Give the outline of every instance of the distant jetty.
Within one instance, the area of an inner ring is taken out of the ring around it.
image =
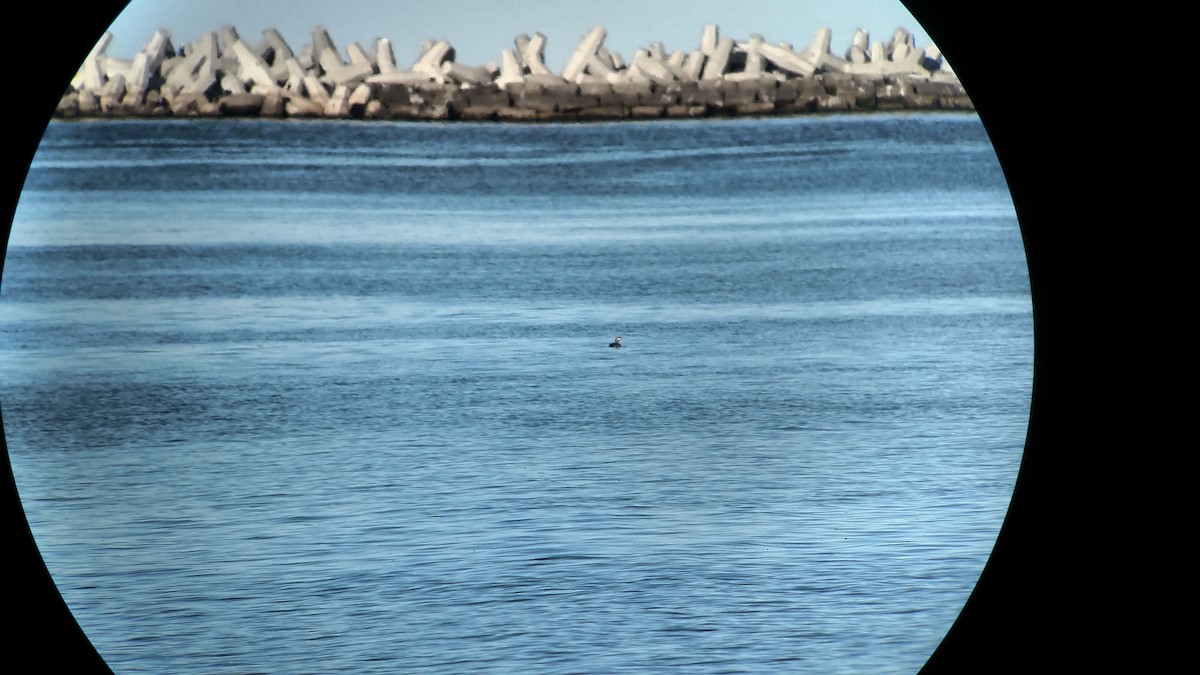
[[[418,59],[406,68],[398,67],[390,41],[382,37],[368,50],[354,42],[342,53],[322,26],[313,28],[312,41],[296,53],[273,28],[263,32],[261,42],[251,45],[230,25],[176,49],[167,30],[159,30],[132,60],[107,56],[112,34],[103,35],[72,80],[55,111],[55,118],[197,118],[242,117],[384,120],[485,120],[535,122],[786,115],[849,111],[910,110],[974,110],[971,101],[935,46],[917,47],[912,32],[898,27],[887,41],[872,41],[867,31],[859,29],[841,57],[832,53],[830,29],[820,29],[804,49],[766,42],[760,34],[741,41],[720,34],[717,25],[707,25],[695,50],[668,52],[660,42],[652,43],[627,59],[605,48],[606,29],[597,26],[584,36],[560,73],[554,73],[544,63],[544,34],[518,35],[497,63],[475,66],[455,62],[455,50],[446,40],[423,42]]]

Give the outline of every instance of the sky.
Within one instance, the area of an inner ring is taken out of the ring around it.
[[[118,58],[132,58],[161,27],[167,30],[177,48],[225,25],[232,25],[247,43],[259,44],[263,31],[274,27],[297,53],[310,43],[314,26],[323,26],[343,53],[352,41],[371,51],[377,37],[390,39],[398,66],[407,67],[416,60],[423,39],[445,39],[455,48],[457,62],[477,66],[500,61],[502,51],[511,47],[517,35],[541,33],[546,36],[545,61],[552,70],[560,73],[583,36],[597,25],[608,31],[604,46],[630,60],[636,50],[661,41],[667,51],[698,49],[705,24],[717,24],[720,35],[744,41],[756,32],[772,43],[789,42],[798,50],[806,46],[821,27],[832,29],[832,52],[842,56],[858,27],[867,30],[873,40],[887,41],[898,26],[913,32],[918,48],[930,45],[929,37],[899,0],[426,0],[418,3],[410,0],[131,0],[110,28],[113,39],[106,53]]]

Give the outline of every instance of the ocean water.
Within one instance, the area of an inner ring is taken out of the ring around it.
[[[0,288],[0,404],[11,465],[35,538],[63,596],[95,647],[117,673],[915,673],[938,645],[974,586],[1001,526],[1022,456],[1032,384],[1033,339],[1029,282],[1016,215],[994,152],[977,116],[951,113],[554,125],[243,121],[52,122],[33,163],[15,218]]]

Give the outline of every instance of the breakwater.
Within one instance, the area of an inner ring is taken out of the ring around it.
[[[282,118],[541,121],[573,121],[755,115],[779,115],[845,111],[898,110],[972,110],[973,104],[935,46],[917,47],[912,32],[898,27],[886,41],[873,41],[865,30],[858,30],[841,56],[833,54],[829,29],[819,29],[804,49],[766,42],[759,34],[742,41],[721,35],[717,25],[707,25],[695,49],[670,51],[656,41],[627,59],[605,47],[606,29],[596,26],[583,37],[560,73],[552,71],[544,61],[545,35],[519,35],[498,61],[475,67],[455,61],[455,48],[445,40],[423,42],[418,58],[405,69],[398,65],[389,39],[378,38],[370,50],[352,42],[342,53],[323,26],[313,28],[311,42],[296,52],[274,28],[263,32],[262,40],[251,45],[230,25],[176,48],[167,29],[159,30],[134,58],[126,60],[106,55],[113,36],[106,33],[91,51],[56,107],[56,118],[201,117],[252,116]]]

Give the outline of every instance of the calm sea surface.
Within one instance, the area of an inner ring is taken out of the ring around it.
[[[957,617],[988,557],[1011,497],[1028,423],[1033,353],[1030,291],[1020,232],[996,155],[975,115],[876,115],[784,119],[680,121],[555,126],[267,121],[52,122],[30,171],[9,242],[0,296],[0,403],[13,472],[36,539],[63,595],[91,641],[117,673],[915,673]]]

